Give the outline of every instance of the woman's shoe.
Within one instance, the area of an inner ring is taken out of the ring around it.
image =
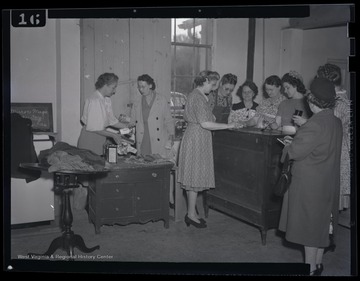
[[[315,271],[310,272],[310,276],[321,276],[321,272],[318,271],[318,269],[313,270]]]
[[[324,269],[324,267],[322,263],[320,264],[316,264],[316,269],[317,271],[318,269],[319,275],[321,275]]]
[[[323,265],[324,264],[316,264],[316,269],[314,271],[310,272],[310,276],[321,276],[322,273],[324,268]]]
[[[204,224],[206,224],[206,222],[203,218],[199,218],[199,221]]]
[[[185,217],[185,222],[188,227],[190,226],[190,224],[196,227],[197,228],[206,228],[207,226],[206,224],[202,222],[198,223],[195,221],[191,220],[188,216],[187,214]]]
[[[324,249],[324,254],[329,251],[334,252],[336,248],[336,245],[334,241],[334,237],[333,234],[330,234],[329,237],[330,242],[329,246]]]

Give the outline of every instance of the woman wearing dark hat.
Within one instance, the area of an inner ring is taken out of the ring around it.
[[[285,239],[291,242],[304,245],[305,253],[305,263],[310,264],[310,275],[320,275],[323,269],[322,260],[324,249],[329,246],[329,231],[333,232],[335,237],[337,227],[339,198],[340,168],[340,161],[342,138],[342,123],[334,114],[333,110],[336,100],[336,94],[333,84],[325,78],[315,78],[311,84],[310,91],[306,97],[310,108],[313,113],[311,118],[299,128],[293,139],[289,136],[286,137],[286,145],[283,151],[288,153],[290,158],[294,160],[292,168],[292,182],[287,192],[284,196],[279,226],[279,230],[286,232]],[[331,216],[333,221],[331,226]]]

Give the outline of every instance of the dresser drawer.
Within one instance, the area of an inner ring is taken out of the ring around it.
[[[135,186],[135,184],[129,183],[103,183],[102,185],[97,187],[97,193],[100,194],[101,192],[101,198],[132,198]]]
[[[163,169],[159,169],[133,170],[130,169],[128,170],[115,171],[108,173],[108,175],[100,180],[104,183],[107,182],[109,183],[112,182],[120,183],[137,182],[161,181],[163,179],[165,174]]]
[[[125,198],[121,199],[117,198],[112,199],[100,200],[100,217],[103,218],[110,218],[129,217],[133,217],[134,215],[134,205],[132,199],[133,198]]]

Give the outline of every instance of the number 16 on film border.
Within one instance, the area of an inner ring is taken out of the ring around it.
[[[13,27],[44,27],[46,23],[46,10],[12,10],[11,13],[11,23]]]

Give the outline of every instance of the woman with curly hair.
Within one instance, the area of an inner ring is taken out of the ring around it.
[[[258,93],[258,88],[254,82],[247,80],[241,85],[237,91],[236,95],[241,98],[241,102],[232,105],[232,106],[228,120],[228,123],[235,123],[237,127],[249,126],[248,121],[252,119],[255,115],[258,104],[254,100]]]
[[[336,104],[334,110],[334,115],[341,120],[343,127],[343,137],[342,146],[341,161],[340,168],[341,166],[340,183],[340,199],[339,210],[343,210],[350,207],[350,140],[351,128],[350,124],[351,104],[346,92],[341,85],[342,81],[341,70],[337,65],[327,63],[326,65],[320,66],[317,72],[317,77],[323,77],[327,79],[333,83],[335,87],[336,97]]]
[[[186,192],[187,198],[187,213],[185,217],[185,222],[187,226],[193,225],[197,228],[203,228],[207,227],[206,221],[197,214],[196,209],[196,205],[198,193],[210,189],[215,188],[214,163],[211,131],[225,129],[234,128],[234,124],[225,124],[215,122],[215,117],[212,112],[207,95],[214,87],[218,81],[214,72],[205,70],[197,75],[194,80],[195,89],[188,95],[185,107],[184,118],[188,124],[183,136],[181,143],[179,157],[178,181]]]
[[[309,118],[312,114],[307,103],[304,98],[304,96],[307,91],[303,83],[303,80],[300,74],[294,71],[291,71],[283,76],[281,80],[285,93],[289,98],[280,103],[275,120],[276,124],[277,125],[273,128],[281,130],[283,126],[300,126],[305,123],[307,118]],[[296,110],[301,111],[301,116],[294,116]]]

